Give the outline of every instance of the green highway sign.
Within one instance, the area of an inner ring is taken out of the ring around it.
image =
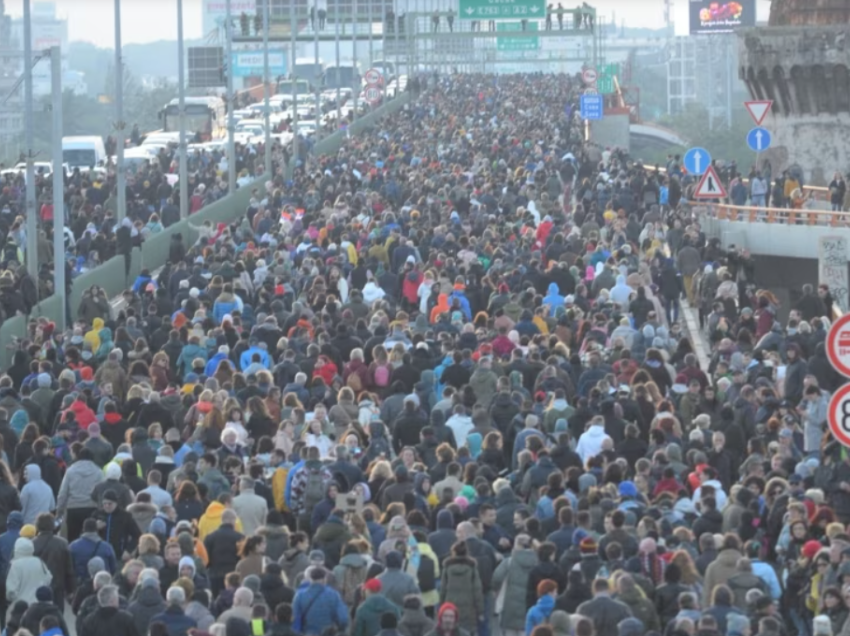
[[[614,92],[614,86],[613,77],[609,75],[599,76],[596,83],[596,87],[599,93],[604,94],[609,94]]]
[[[532,36],[520,37],[503,36],[497,37],[497,51],[535,51],[540,49],[540,41],[539,37],[530,37]],[[521,31],[522,27],[522,22],[497,22],[496,25],[497,32],[509,32]],[[530,31],[538,31],[538,22],[528,22],[526,28]]]
[[[458,14],[460,19],[468,20],[513,19],[544,19],[546,12],[546,0],[459,0],[459,7]]]

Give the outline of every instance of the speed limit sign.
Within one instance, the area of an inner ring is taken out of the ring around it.
[[[373,68],[367,70],[364,76],[365,81],[368,86],[379,86],[383,84],[383,75],[379,69]]]
[[[831,397],[828,409],[828,422],[829,428],[832,434],[840,443],[846,447],[850,447],[850,384],[846,384],[835,392]]]
[[[592,68],[586,68],[582,73],[582,78],[585,84],[594,84],[597,80],[598,75],[596,70]]]
[[[378,103],[382,97],[382,93],[381,89],[375,86],[368,86],[364,93],[364,99],[371,104]]]

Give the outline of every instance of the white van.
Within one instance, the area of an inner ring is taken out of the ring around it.
[[[104,144],[102,138],[98,136],[73,136],[69,137],[63,137],[62,141],[63,157],[63,163],[68,164],[71,169],[78,168],[92,168],[104,164],[107,158]]]

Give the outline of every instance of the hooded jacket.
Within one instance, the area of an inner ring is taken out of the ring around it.
[[[444,603],[448,600],[455,604],[459,612],[459,623],[462,628],[474,633],[477,623],[477,617],[484,613],[484,600],[482,584],[475,559],[464,556],[453,556],[445,560],[441,577],[440,594],[440,602]]]
[[[500,563],[493,575],[493,590],[500,590],[503,584],[507,586],[505,590],[503,610],[501,616],[501,625],[503,629],[520,630],[524,631],[526,624],[528,582],[531,571],[539,563],[537,555],[532,549],[518,549],[513,551],[511,555]]]
[[[381,628],[381,618],[384,613],[390,613],[398,618],[401,614],[399,608],[382,594],[372,594],[357,608],[352,631],[352,636],[372,636],[378,633]]]
[[[222,522],[221,518],[226,507],[218,501],[213,501],[207,508],[205,512],[201,517],[198,523],[198,538],[202,541],[210,534],[219,528]],[[239,532],[243,532],[243,528],[241,520],[237,518],[235,529]]]
[[[56,501],[52,489],[42,478],[40,465],[30,464],[25,467],[26,484],[21,491],[21,501],[24,524],[34,524],[39,513],[55,511]]]
[[[548,285],[548,294],[543,299],[543,304],[549,306],[549,314],[552,318],[556,315],[556,311],[559,307],[563,307],[565,298],[559,294],[559,287],[557,283],[553,282]]]
[[[92,508],[91,494],[96,486],[105,480],[103,472],[92,460],[76,460],[67,470],[61,484],[57,504],[57,509],[59,516],[63,516],[67,509],[86,508]]]
[[[25,538],[20,538],[15,541],[14,554],[6,581],[6,598],[10,605],[17,601],[22,600],[29,604],[33,603],[37,600],[36,592],[39,587],[45,586],[50,587],[52,579],[52,575],[42,560],[35,556],[33,542]]]

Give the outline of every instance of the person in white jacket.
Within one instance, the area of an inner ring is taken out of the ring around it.
[[[16,601],[22,600],[29,604],[33,603],[37,600],[36,592],[40,586],[50,587],[52,579],[52,575],[42,560],[34,555],[34,543],[29,539],[22,537],[16,540],[14,547],[14,554],[6,582],[6,597],[10,609]]]
[[[603,445],[606,439],[612,439],[605,433],[604,426],[604,419],[600,416],[596,416],[591,421],[589,426],[586,430],[580,437],[576,447],[576,452],[581,458],[583,463],[589,459],[596,456],[602,451]]]

